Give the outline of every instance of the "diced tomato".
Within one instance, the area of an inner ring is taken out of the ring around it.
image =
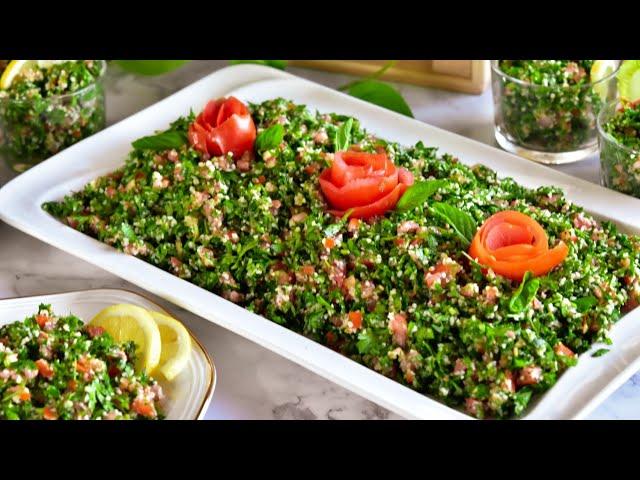
[[[155,407],[152,402],[140,398],[136,398],[133,402],[131,407],[133,411],[139,415],[149,418],[155,418],[157,415]]]
[[[305,275],[313,275],[315,271],[315,267],[312,265],[305,265],[301,268],[301,272]]]
[[[76,370],[81,373],[85,373],[89,372],[91,368],[89,363],[85,357],[81,357],[80,359],[76,361]]]
[[[38,314],[40,315],[36,315],[35,319],[40,328],[43,328],[50,319],[50,317],[46,315],[42,315]]]
[[[334,239],[330,237],[326,238],[324,238],[322,242],[324,247],[328,249],[335,247],[335,243],[336,244]]]
[[[327,332],[326,337],[327,342],[331,345],[335,343],[336,339],[336,337],[334,333],[330,331],[331,332]]]
[[[554,351],[557,355],[562,356],[573,357],[576,355],[575,354],[571,349],[560,342],[559,342],[554,346]]]
[[[99,326],[97,326],[87,325],[85,328],[87,332],[88,335],[92,338],[94,338],[102,335],[105,333],[105,329]]]
[[[56,420],[58,419],[58,415],[56,409],[53,407],[45,406],[42,413],[44,421],[45,420]]]
[[[52,378],[54,374],[54,370],[45,359],[40,359],[35,362],[35,363],[39,373],[39,375],[46,379],[50,379]]]
[[[351,311],[353,312],[349,312],[348,316],[354,328],[359,329],[362,327],[362,323],[363,317],[361,312],[359,311]]]
[[[393,342],[400,346],[404,347],[406,343],[407,335],[407,322],[406,315],[400,313],[396,313],[393,318],[389,323],[389,328],[392,334]]]
[[[71,379],[67,382],[67,389],[72,392],[76,391],[77,387],[77,383],[75,380]]]

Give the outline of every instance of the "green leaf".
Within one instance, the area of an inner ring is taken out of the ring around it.
[[[121,226],[121,230],[125,238],[132,242],[136,240],[138,238],[137,237],[132,226],[127,223],[122,222]]]
[[[536,294],[540,286],[540,281],[536,278],[532,278],[532,273],[528,270],[524,276],[522,281],[510,300],[509,305],[509,310],[513,313],[521,313],[529,306]]]
[[[245,64],[256,64],[263,65],[282,70],[286,68],[287,64],[287,60],[230,60],[230,65]]]
[[[338,90],[343,91],[348,90],[352,86],[356,84],[365,80],[372,79],[376,79],[380,77],[388,70],[394,66],[398,62],[396,60],[389,61],[379,69],[375,71],[369,75],[361,79],[353,81],[339,87],[338,86]]]
[[[123,69],[129,72],[149,76],[160,75],[172,71],[181,67],[191,60],[115,60],[116,65],[117,64]]]
[[[341,151],[346,151],[351,144],[351,132],[353,124],[353,120],[354,119],[350,118],[342,124],[337,130],[334,142],[336,152]]]
[[[174,149],[179,148],[187,143],[187,137],[183,132],[179,132],[175,130],[169,130],[155,135],[143,137],[133,142],[132,145],[135,149],[162,150]]]
[[[282,141],[284,137],[284,127],[280,124],[274,124],[259,134],[256,140],[256,151],[264,151],[268,150],[273,149],[279,146]]]
[[[467,246],[471,241],[477,230],[477,225],[474,219],[467,213],[451,205],[445,203],[437,202],[432,205],[431,209],[434,214],[447,222],[454,230],[457,235],[462,239]]]
[[[590,308],[598,303],[597,297],[593,296],[587,296],[575,300],[574,305],[575,303],[576,309],[579,313],[583,313],[587,312]]]
[[[403,211],[411,210],[421,205],[429,198],[440,188],[448,184],[448,181],[439,179],[441,180],[430,180],[416,183],[407,189],[396,205],[396,210]]]
[[[599,357],[604,355],[610,351],[609,349],[604,348],[600,348],[591,355],[593,357]]]
[[[400,93],[395,88],[390,85],[377,80],[370,79],[357,82],[348,88],[348,93],[352,96],[410,117],[414,117],[412,111]]]

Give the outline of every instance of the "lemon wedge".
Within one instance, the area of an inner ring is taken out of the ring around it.
[[[175,319],[158,312],[149,311],[159,328],[162,346],[160,360],[156,370],[160,372],[167,380],[171,381],[182,372],[187,365],[191,352],[191,338],[189,333],[182,323]]]
[[[615,71],[616,65],[615,61],[611,60],[595,60],[590,71],[590,80],[593,85],[594,90],[603,100],[607,99],[609,91],[609,82],[596,83],[611,75]]]
[[[16,76],[29,69],[33,69],[37,66],[37,62],[32,60],[12,60],[7,66],[0,78],[0,89],[8,89],[11,85]]]
[[[618,88],[620,96],[624,101],[633,102],[640,99],[640,60],[625,60],[620,68],[617,75],[618,83]]]
[[[136,354],[137,358],[135,367],[137,371],[149,373],[158,365],[161,355],[162,345],[160,331],[157,324],[151,314],[146,310],[137,306],[126,304],[118,304],[106,308],[96,315],[88,324],[101,327],[111,335],[116,342],[123,342],[134,341],[137,347]]]

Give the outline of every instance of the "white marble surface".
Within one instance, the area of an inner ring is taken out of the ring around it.
[[[219,374],[218,385],[206,417],[210,419],[396,419],[400,417],[371,402],[364,399],[249,341],[159,299],[154,299],[181,318],[202,341],[214,359]],[[0,222],[0,298],[42,294],[90,288],[109,287],[141,290],[129,283],[30,237]],[[416,118],[439,127],[494,145],[492,117],[492,100],[490,90],[479,96],[454,93],[405,85],[398,85],[411,107]],[[107,76],[107,117],[110,124],[126,117],[213,71],[226,65],[225,61],[197,61],[180,70],[158,78],[138,78],[113,69]],[[595,419],[640,419],[640,374],[636,374],[598,408],[589,418]],[[599,175],[597,157],[575,164],[556,168],[597,183]],[[310,70],[290,68],[291,72],[335,88],[351,79],[346,76]],[[2,164],[0,170],[0,186],[14,175]]]

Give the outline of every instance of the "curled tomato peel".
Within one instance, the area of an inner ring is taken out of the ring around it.
[[[569,250],[568,246],[561,240],[553,249],[549,248],[547,234],[539,223],[530,217],[520,212],[508,210],[497,213],[484,222],[474,237],[469,249],[469,254],[482,265],[492,269],[497,274],[520,282],[528,270],[535,276],[545,275],[565,260]]]

